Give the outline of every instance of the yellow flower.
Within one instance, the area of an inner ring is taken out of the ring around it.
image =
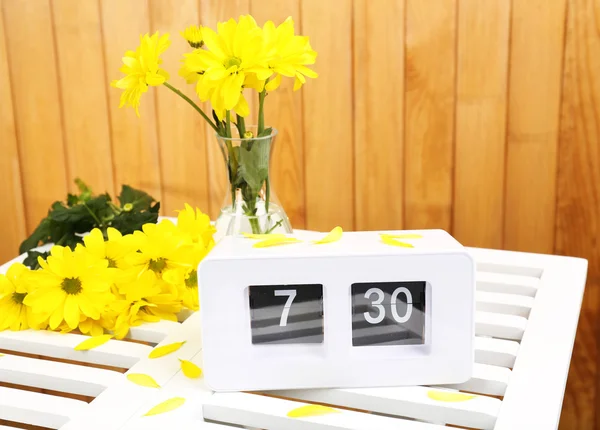
[[[85,247],[78,245],[86,252],[99,259],[106,260],[109,268],[127,269],[129,266],[126,261],[128,256],[138,250],[139,245],[133,235],[123,235],[117,230],[111,227],[107,231],[108,240],[105,242],[102,232],[97,228],[93,229],[89,234],[83,238]]]
[[[44,328],[44,318],[39,315],[35,315],[30,308],[23,304],[24,300],[32,290],[34,283],[31,271],[25,266],[19,263],[15,263],[9,267],[6,275],[0,275],[0,331],[8,329],[15,331],[29,329],[27,328],[39,329]]]
[[[145,224],[142,228],[143,232],[135,231],[133,235],[139,246],[139,252],[128,255],[127,262],[140,274],[146,270],[153,272],[158,278],[162,277],[163,272],[170,269],[174,269],[191,266],[193,262],[193,257],[190,252],[192,246],[190,238],[182,235],[175,225],[169,220],[163,220],[158,224]]]
[[[191,310],[197,311],[199,308],[199,296],[198,289],[197,270],[194,266],[194,268],[187,269],[171,270],[164,275],[164,280],[177,288],[179,297],[185,307]]]
[[[192,70],[185,64],[185,60],[184,60],[182,65],[178,72],[179,76],[183,77],[186,81],[187,84],[192,84],[197,82],[200,78],[200,74]]]
[[[54,246],[51,250],[51,254],[46,261],[40,258],[39,262],[41,269],[36,272],[35,281],[39,287],[27,295],[23,301],[25,305],[30,306],[35,314],[39,314],[49,317],[49,326],[53,330],[59,327],[64,320],[71,329],[76,328],[83,319],[82,316],[98,320],[105,307],[113,298],[110,291],[113,280],[106,260],[100,260],[81,250],[71,251],[68,247]]]
[[[250,15],[240,16],[238,23],[233,19],[218,24],[218,31],[216,32],[209,28],[203,27],[202,32],[206,49],[198,49],[185,56],[185,65],[189,70],[199,74],[196,90],[199,97],[202,101],[210,100],[213,108],[218,116],[222,119],[226,110],[235,110],[238,115],[245,116],[249,114],[247,102],[242,95],[242,90],[246,74],[255,73],[259,79],[264,80],[273,73],[267,67],[263,47],[262,30]]]
[[[266,85],[267,91],[273,91],[278,87],[281,81],[281,76],[291,77],[295,77],[294,90],[298,89],[306,82],[306,77],[314,78],[318,77],[317,73],[305,66],[310,65],[315,63],[317,54],[311,47],[308,37],[295,35],[294,22],[292,18],[288,17],[283,23],[276,27],[272,21],[267,21],[263,27],[263,31],[268,59],[267,62],[270,69],[277,74]]]
[[[175,289],[156,277],[151,271],[144,271],[137,279],[119,285],[119,290],[124,295],[123,299],[111,304],[110,308],[117,316],[114,327],[115,338],[122,339],[132,326],[138,326],[143,322],[156,322],[162,319],[177,321],[177,313],[181,310],[182,306]]]
[[[202,28],[201,26],[191,25],[185,29],[181,34],[191,47],[196,49],[202,47],[204,43],[203,41]]]
[[[209,216],[205,214],[198,208],[194,209],[186,202],[184,210],[179,211],[177,222],[177,228],[183,233],[189,236],[192,242],[210,249],[214,246],[214,241],[213,236],[216,231],[215,227],[211,225]]]
[[[165,34],[160,37],[158,31],[151,36],[148,34],[140,37],[140,45],[135,52],[131,51],[127,51],[122,59],[124,64],[120,70],[126,75],[122,79],[113,81],[111,85],[124,91],[121,97],[119,108],[126,105],[134,107],[139,117],[139,107],[141,95],[147,91],[149,86],[158,86],[163,84],[169,77],[168,72],[158,67],[163,61],[158,57],[170,46],[169,34]]]
[[[114,330],[115,322],[117,315],[115,312],[110,312],[106,310],[101,315],[100,319],[96,320],[91,318],[86,318],[80,322],[79,327],[80,332],[91,336],[99,336],[105,333],[105,330],[110,331]]]

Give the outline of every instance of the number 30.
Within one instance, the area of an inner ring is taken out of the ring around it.
[[[372,303],[372,306],[376,308],[378,312],[377,317],[372,317],[369,312],[364,312],[364,316],[367,322],[371,324],[377,324],[383,321],[385,317],[385,309],[382,303],[384,299],[384,294],[382,290],[378,288],[371,288],[365,292],[364,297],[368,299],[376,293],[377,297]],[[406,294],[407,302],[412,302],[412,295],[406,287],[400,287],[393,291],[391,298],[391,308],[392,316],[397,323],[404,323],[409,320],[412,314],[412,303],[408,303],[406,312],[404,316],[400,316],[397,309],[396,301],[400,293]]]

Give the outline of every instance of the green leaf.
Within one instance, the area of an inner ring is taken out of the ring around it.
[[[79,203],[79,197],[76,195],[69,193],[67,197],[67,206],[71,207]]]
[[[240,147],[240,164],[239,168],[242,176],[251,189],[256,193],[259,191],[268,175],[268,168],[270,148],[270,139],[265,139],[260,141],[256,141],[249,150],[244,147]]]
[[[265,129],[256,137],[261,137],[270,136],[272,132],[272,127],[270,127]]]
[[[50,220],[46,218],[47,219],[43,219],[30,236],[22,242],[19,248],[19,253],[22,254],[38,246],[40,242],[44,242],[50,235]]]
[[[114,227],[124,235],[132,233],[137,230],[141,230],[142,226],[147,223],[156,223],[158,219],[158,214],[160,206],[160,203],[156,203],[148,209],[150,210],[140,211],[132,211],[128,212],[124,211],[114,217],[110,222],[110,226]]]
[[[81,178],[76,178],[75,180],[75,184],[76,184],[80,192],[79,200],[80,202],[84,202],[88,200],[92,197],[93,194],[91,188],[80,179]]]
[[[150,209],[151,204],[155,201],[153,197],[143,191],[135,189],[127,185],[123,185],[121,192],[118,198],[120,203],[121,207],[128,203],[132,204],[134,210]]]
[[[49,253],[49,252],[28,251],[27,256],[23,262],[23,264],[33,270],[35,270],[39,268],[38,257],[42,257],[44,260],[48,257]]]

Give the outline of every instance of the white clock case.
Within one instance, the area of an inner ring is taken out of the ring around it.
[[[471,378],[473,366],[475,264],[469,253],[451,236],[443,230],[392,231],[385,233],[423,235],[420,239],[398,239],[414,244],[415,248],[402,248],[382,244],[378,232],[346,232],[340,241],[319,246],[310,242],[269,248],[253,248],[255,241],[241,237],[224,237],[200,264],[198,271],[201,311],[204,373],[207,386],[216,391],[246,391],[280,389],[364,387],[461,383]],[[395,282],[400,281],[427,281],[426,324],[425,345],[379,346],[352,347],[351,284],[358,282]],[[323,344],[253,345],[251,341],[250,312],[247,287],[251,285],[275,285],[280,284],[323,284],[324,340]]]

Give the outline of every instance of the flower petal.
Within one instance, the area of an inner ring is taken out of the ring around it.
[[[181,367],[182,371],[186,377],[193,379],[198,378],[202,375],[202,369],[195,364],[190,361],[180,359]]]
[[[455,392],[438,390],[429,390],[427,393],[427,397],[433,400],[444,402],[461,402],[470,400],[475,398],[475,395],[467,394],[459,392]]]
[[[332,243],[340,240],[342,236],[343,232],[343,229],[339,226],[337,226],[329,232],[326,236],[319,240],[312,242],[315,244],[323,244]]]
[[[150,376],[146,374],[136,373],[127,374],[127,379],[132,382],[140,386],[152,388],[160,388],[160,385]]]
[[[404,242],[402,242],[390,237],[388,237],[385,235],[381,235],[381,239],[383,243],[392,246],[408,248],[413,248],[415,247],[411,244]]]
[[[149,358],[153,359],[165,356],[174,352],[180,349],[186,342],[186,341],[179,342],[173,343],[159,347],[157,347],[149,354]]]
[[[261,248],[277,246],[298,243],[303,242],[297,238],[289,237],[284,238],[269,239],[258,242],[253,245],[254,248]]]
[[[287,413],[287,416],[293,418],[298,418],[316,416],[324,415],[332,413],[339,413],[340,411],[333,408],[321,405],[308,405],[299,407],[292,410]]]
[[[385,236],[389,238],[398,239],[418,239],[423,238],[423,236],[419,234],[390,234],[380,233],[380,236]]]
[[[151,416],[161,414],[172,411],[180,407],[185,403],[186,399],[179,397],[174,397],[163,402],[155,406],[148,411],[144,416]]]
[[[114,336],[106,334],[101,336],[91,337],[85,340],[73,348],[77,351],[85,351],[93,349],[98,347],[104,344],[110,340]]]

